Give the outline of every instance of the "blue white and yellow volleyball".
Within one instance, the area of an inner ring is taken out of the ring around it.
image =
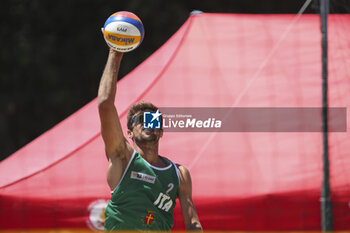
[[[124,11],[120,11],[111,15],[106,21],[104,25],[104,38],[108,46],[117,51],[122,52],[129,52],[135,49],[142,43],[144,36],[144,28],[141,20],[134,14],[130,12]]]

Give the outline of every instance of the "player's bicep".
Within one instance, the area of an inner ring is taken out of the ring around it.
[[[192,184],[191,177],[189,172],[186,168],[182,166],[178,166],[179,170],[180,181],[179,198],[180,203],[183,215],[185,226],[187,230],[202,230],[202,229],[195,207],[192,198]]]
[[[129,147],[126,139],[123,134],[121,126],[117,112],[115,106],[99,106],[99,111],[101,126],[101,134],[105,144],[106,153],[108,157],[118,156],[122,157],[129,153]]]

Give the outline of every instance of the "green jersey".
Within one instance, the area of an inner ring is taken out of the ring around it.
[[[112,197],[105,211],[105,231],[120,230],[147,230],[170,231],[174,224],[173,215],[173,210],[175,206],[179,188],[179,177],[176,165],[168,159],[161,157],[167,165],[165,168],[154,167],[141,157],[135,150],[118,185],[112,192]]]

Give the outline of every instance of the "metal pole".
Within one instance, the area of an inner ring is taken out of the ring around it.
[[[329,177],[329,164],[328,129],[328,40],[327,36],[329,4],[329,0],[320,0],[320,12],[321,22],[322,44],[322,123],[323,145],[323,178],[321,196],[321,223],[322,231],[333,231],[333,221],[331,199],[330,200],[331,193]]]

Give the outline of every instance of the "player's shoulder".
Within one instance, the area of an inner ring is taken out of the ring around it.
[[[191,178],[190,177],[190,173],[188,169],[188,168],[183,165],[177,163],[175,164],[178,170],[180,178],[180,180],[185,179]]]
[[[163,158],[169,161],[176,166],[180,180],[180,181],[184,179],[188,179],[189,178],[190,180],[190,173],[189,171],[184,165],[177,163],[174,162],[168,158],[163,156],[160,156]]]

